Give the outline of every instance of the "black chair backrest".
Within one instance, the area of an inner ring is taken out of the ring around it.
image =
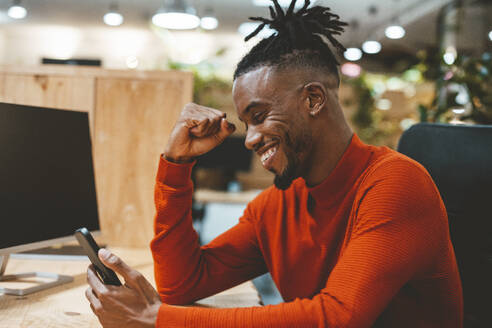
[[[447,210],[451,236],[457,259],[463,286],[465,314],[465,327],[492,327],[492,138],[492,126],[474,125],[454,125],[421,123],[413,126],[404,132],[399,142],[398,151],[422,164],[428,171],[436,183]]]

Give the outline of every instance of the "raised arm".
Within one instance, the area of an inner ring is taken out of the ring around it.
[[[253,224],[248,209],[237,225],[204,247],[200,247],[197,235],[192,226],[191,208],[193,187],[190,177],[194,158],[210,150],[219,144],[234,131],[234,127],[227,122],[224,114],[216,110],[191,104],[185,107],[174,129],[164,155],[160,160],[155,189],[156,214],[155,221],[155,236],[151,243],[151,248],[154,260],[157,289],[163,301],[170,304],[187,304],[231,287],[261,274],[266,271],[257,243]]]

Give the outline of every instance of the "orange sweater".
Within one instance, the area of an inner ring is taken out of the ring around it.
[[[297,179],[288,190],[267,189],[249,204],[238,224],[205,246],[200,247],[191,220],[192,183],[190,177],[192,165],[173,164],[161,159],[157,177],[155,196],[156,207],[155,236],[151,244],[154,260],[157,287],[163,301],[169,304],[186,304],[221,291],[269,271],[285,301],[281,304],[260,307],[225,309],[161,307],[156,327],[371,327],[462,327],[462,291],[453,248],[450,241],[447,218],[444,206],[434,183],[421,165],[387,148],[364,145],[355,134],[348,148],[332,173],[319,186],[308,188],[303,179]]]

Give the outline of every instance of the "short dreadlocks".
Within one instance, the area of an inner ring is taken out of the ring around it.
[[[262,22],[257,29],[246,37],[245,42],[255,36],[267,25],[276,31],[273,35],[261,41],[252,48],[249,53],[244,56],[238,64],[234,74],[234,80],[241,75],[262,66],[289,67],[305,67],[326,69],[336,77],[339,84],[338,68],[339,63],[323,38],[327,39],[336,50],[343,52],[347,49],[335,39],[334,35],[340,35],[348,24],[339,20],[339,16],[331,12],[329,8],[321,6],[314,6],[310,8],[311,0],[305,0],[303,7],[296,12],[293,11],[297,0],[292,0],[288,9],[284,12],[277,0],[272,0],[274,7],[269,7],[271,19],[260,17],[250,17],[250,20]]]

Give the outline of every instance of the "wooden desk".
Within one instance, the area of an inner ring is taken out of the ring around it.
[[[11,258],[7,266],[6,274],[33,271],[44,271],[71,275],[75,278],[73,282],[37,293],[21,297],[6,295],[0,295],[0,328],[35,327],[100,327],[97,317],[93,314],[85,297],[84,293],[87,287],[86,278],[86,271],[89,261],[68,261],[24,260]],[[248,282],[231,289],[197,302],[198,306],[202,305],[210,307],[243,307],[260,305],[260,297],[252,283]],[[131,266],[141,272],[154,286],[153,265],[150,250],[146,249],[112,248],[112,250]]]

